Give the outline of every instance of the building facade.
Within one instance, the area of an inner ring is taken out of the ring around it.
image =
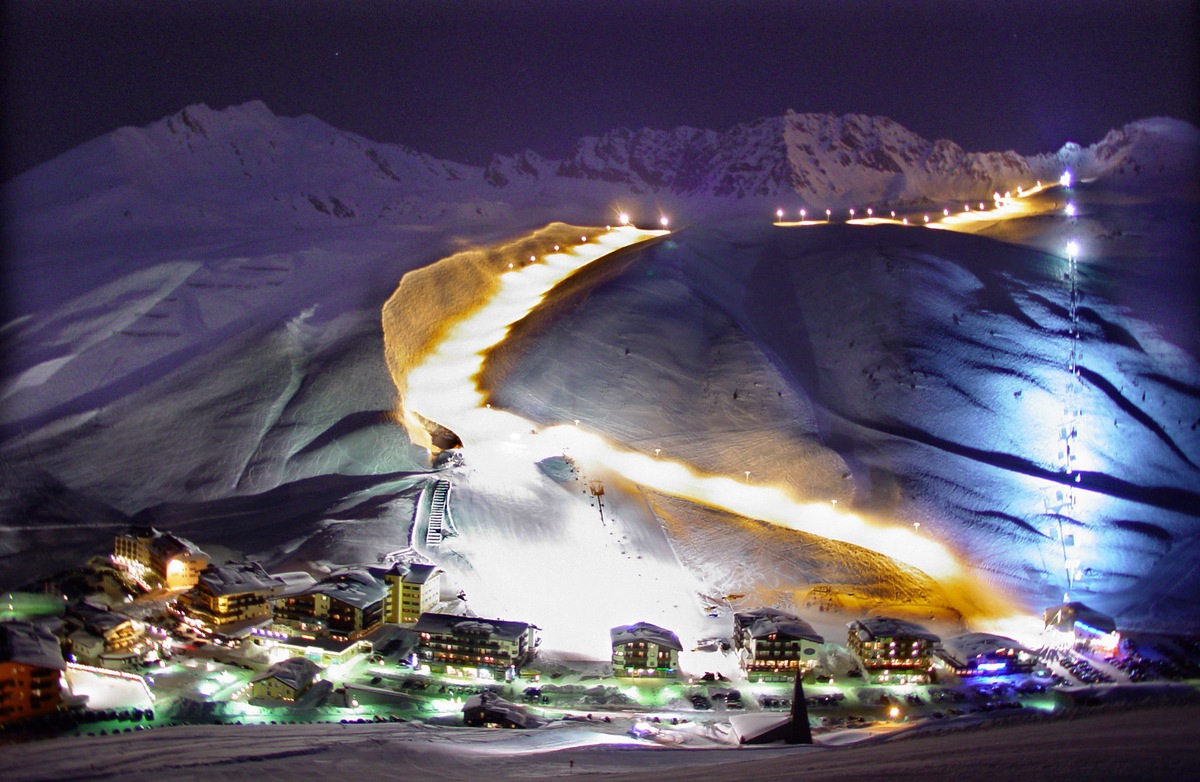
[[[186,623],[204,632],[219,632],[239,626],[270,622],[272,609],[270,597],[286,587],[283,581],[267,573],[259,563],[248,562],[206,567],[200,575],[196,586],[178,598],[177,607]]]
[[[421,563],[403,564],[397,563],[383,576],[389,588],[384,608],[384,621],[393,624],[411,624],[417,622],[422,614],[433,612],[440,601],[441,580],[443,571],[430,564]]]
[[[112,560],[133,582],[147,589],[161,587],[169,589],[189,589],[197,583],[199,575],[209,563],[209,557],[190,541],[149,527],[137,527],[128,530],[116,536]]]
[[[428,613],[421,615],[413,628],[420,637],[419,658],[433,670],[451,675],[480,676],[496,679],[519,675],[521,668],[531,661],[538,642],[536,634],[538,627],[526,623],[500,620],[486,620],[446,614]]]
[[[388,586],[364,569],[348,569],[332,574],[302,593],[273,599],[275,624],[317,637],[321,636],[340,641],[356,640],[378,628],[383,621]]]
[[[825,643],[824,639],[811,625],[794,614],[771,608],[763,608],[753,611],[735,613],[734,619],[734,645],[738,652],[742,668],[750,680],[769,681],[792,680],[798,673],[802,675],[816,666]]]
[[[678,656],[682,646],[676,634],[658,626],[643,621],[632,625],[615,627],[610,630],[614,674],[618,676],[653,676],[670,677],[676,674],[678,667]]]
[[[7,723],[51,713],[58,709],[61,696],[61,678],[65,665],[57,639],[47,630],[31,622],[0,622],[0,724]]]
[[[318,680],[321,669],[317,663],[303,657],[293,657],[271,666],[268,670],[253,677],[251,681],[251,695],[255,698],[266,698],[291,702],[297,700]]]
[[[917,624],[904,620],[886,617],[870,617],[848,623],[848,647],[859,659],[875,681],[905,683],[926,682],[930,680],[934,648],[939,642],[939,637]]]
[[[1114,655],[1119,652],[1121,637],[1114,619],[1080,602],[1069,602],[1044,610],[1045,629],[1047,636],[1056,645],[1090,651],[1105,655]]]

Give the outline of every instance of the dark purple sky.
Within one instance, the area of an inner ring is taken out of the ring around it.
[[[989,0],[786,2],[525,1],[489,2],[337,2],[229,0],[62,2],[58,0],[5,0],[3,15],[4,179],[124,124],[146,124],[198,101],[217,108],[259,97],[281,116],[308,113],[374,140],[399,142],[458,162],[485,163],[493,153],[530,148],[552,158],[566,153],[576,138],[619,126],[669,128],[680,124],[719,129],[788,110],[887,115],[928,138],[952,138],[970,150],[1052,151],[1068,140],[1090,143],[1114,126],[1145,116],[1170,115],[1198,123],[1197,8],[1196,0]]]

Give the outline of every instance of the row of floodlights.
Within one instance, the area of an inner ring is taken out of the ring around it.
[[[618,218],[621,226],[627,226],[631,224],[631,217],[627,212],[623,212],[618,215]],[[669,218],[665,215],[660,215],[659,220],[660,226],[665,229],[669,224]]]
[[[997,208],[1006,200],[1011,200],[1011,191],[1005,191],[1002,196],[998,190],[993,195],[994,204]],[[1070,171],[1064,171],[1059,180],[1060,186],[1070,188],[1072,183],[1072,175]],[[1067,203],[1066,212],[1069,217],[1076,217],[1076,208],[1073,203]],[[802,222],[807,219],[808,213],[806,209],[800,209],[798,213]],[[782,221],[786,212],[780,207],[776,212],[777,220]],[[848,213],[850,220],[854,220],[858,211],[854,208],[849,208]],[[824,210],[827,222],[832,218],[832,210],[828,208]],[[865,211],[868,218],[875,216],[873,208],[869,207]],[[1018,186],[1017,191],[1019,197],[1026,195],[1023,186]],[[964,203],[962,212],[970,212],[972,206],[968,203]],[[978,201],[978,210],[985,210],[985,202]],[[943,208],[943,217],[949,217],[950,213],[949,208]],[[1043,184],[1038,179],[1034,190],[1040,190]],[[892,210],[890,214],[891,219],[896,219],[896,211]],[[924,222],[928,223],[930,220],[929,215],[924,215]],[[903,222],[907,225],[907,217]]]

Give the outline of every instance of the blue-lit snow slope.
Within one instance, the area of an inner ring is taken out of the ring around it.
[[[1068,368],[1071,341],[1064,259],[1055,254],[984,237],[915,228],[835,225],[785,229],[757,223],[695,225],[639,253],[618,277],[573,294],[518,329],[488,378],[494,403],[544,423],[582,420],[587,427],[648,452],[656,448],[707,470],[789,485],[813,498],[844,498],[848,482],[857,510],[934,535],[1035,607],[1062,597],[1065,559],[1078,574],[1072,593],[1140,624],[1186,623],[1197,615],[1200,502],[1200,371],[1195,354],[1163,339],[1156,322],[1195,318],[1196,300],[1177,301],[1172,313],[1115,305],[1108,281],[1121,275],[1094,255],[1080,272],[1080,375],[1074,379]],[[1077,485],[1059,467],[1064,406],[1071,397],[1080,405],[1075,442]],[[1052,511],[1058,493],[1075,485],[1076,506]],[[1181,234],[1173,245],[1182,265],[1196,237]],[[1139,297],[1156,283],[1143,278]]]

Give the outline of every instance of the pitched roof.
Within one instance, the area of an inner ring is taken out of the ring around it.
[[[881,637],[907,637],[927,640],[935,643],[939,641],[939,637],[922,626],[910,621],[889,617],[869,617],[851,622],[847,626],[864,642]]]
[[[657,644],[659,646],[681,651],[682,646],[676,634],[666,629],[647,622],[639,622],[632,625],[614,627],[610,631],[611,642],[614,647],[637,641],[645,641]]]
[[[977,656],[996,652],[1000,650],[1012,650],[1016,652],[1030,652],[1027,648],[1011,638],[987,633],[967,633],[942,640],[942,644],[944,652],[964,664]]]
[[[478,634],[510,641],[516,640],[534,626],[527,623],[494,619],[487,620],[448,614],[422,613],[413,629],[417,632],[425,632],[433,634],[452,634],[457,635]]]
[[[59,670],[65,670],[65,664],[58,641],[51,633],[40,625],[21,621],[0,622],[0,662],[18,663],[35,667]]]
[[[823,637],[807,622],[791,613],[771,608],[762,608],[756,610],[736,613],[734,617],[736,627],[744,630],[753,638],[763,638],[773,634],[810,641],[820,644],[825,642]]]
[[[382,601],[387,593],[387,586],[364,569],[345,569],[334,573],[312,586],[308,592],[324,594],[333,599],[359,609],[364,609]]]
[[[265,671],[254,676],[251,681],[255,682],[273,678],[298,691],[305,689],[312,681],[315,676],[322,670],[318,664],[313,661],[303,657],[293,657],[273,665]]]
[[[199,576],[199,582],[215,595],[238,594],[252,592],[269,592],[286,587],[286,583],[266,572],[262,565],[256,562],[242,562],[223,565],[209,565]]]

